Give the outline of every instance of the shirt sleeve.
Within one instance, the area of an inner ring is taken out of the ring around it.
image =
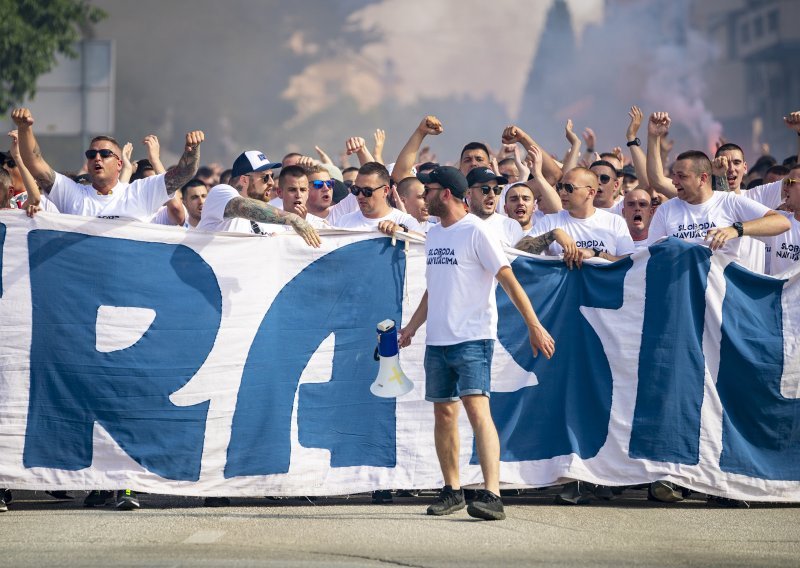
[[[668,236],[665,216],[663,205],[662,205],[657,208],[656,212],[651,221],[648,231],[647,245],[649,246],[662,237]]]
[[[760,218],[767,214],[771,209],[757,201],[733,194],[733,210],[737,221],[745,222]]]
[[[742,193],[747,197],[771,209],[776,209],[782,202],[782,189],[783,181],[781,180],[752,188]]]
[[[201,224],[215,226],[223,221],[225,209],[229,201],[236,197],[240,197],[239,191],[228,185],[219,185],[212,188],[209,192],[203,207],[201,214]]]
[[[75,198],[78,194],[82,194],[81,185],[60,173],[56,173],[54,183],[49,192],[45,193],[47,197],[56,207],[60,212],[69,213],[73,213],[69,205]]]
[[[165,174],[161,174],[138,179],[130,183],[127,191],[133,193],[136,197],[137,204],[145,215],[151,215],[157,212],[170,198],[167,192],[165,182]]]
[[[505,266],[510,266],[510,263],[505,253],[499,240],[485,227],[476,225],[476,230],[473,237],[474,246],[480,263],[483,268],[494,276]]]

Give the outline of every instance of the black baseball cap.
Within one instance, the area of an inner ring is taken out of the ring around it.
[[[479,167],[471,170],[467,175],[466,180],[469,187],[470,187],[479,183],[483,183],[494,180],[503,185],[508,183],[508,179],[506,177],[496,174],[492,169]]]
[[[427,173],[418,173],[416,177],[424,184],[431,183],[437,183],[450,190],[453,195],[459,198],[463,198],[468,188],[467,180],[461,172],[457,168],[450,166],[440,166]]]

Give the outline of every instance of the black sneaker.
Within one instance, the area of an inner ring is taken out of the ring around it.
[[[204,507],[226,507],[230,505],[230,499],[226,497],[206,497],[204,500]]]
[[[3,489],[5,490],[0,490],[0,497],[4,500],[6,504],[10,504],[13,500],[12,493],[10,489]]]
[[[746,501],[728,498],[709,495],[707,499],[707,505],[710,506],[725,508],[750,508],[750,504]]]
[[[467,508],[467,513],[472,517],[485,520],[502,520],[506,518],[502,501],[499,496],[487,490],[479,490],[477,499],[471,502]]]
[[[392,491],[390,490],[377,490],[372,492],[372,504],[392,504],[393,500]]]
[[[554,500],[555,504],[572,505],[581,505],[588,504],[594,496],[591,490],[591,486],[585,482],[575,481],[564,485],[561,492],[557,494]]]
[[[85,498],[83,503],[85,507],[103,506],[111,499],[115,496],[113,491],[108,491],[92,490]]]
[[[118,491],[116,505],[117,510],[134,510],[140,508],[139,502],[135,492],[126,488],[125,490]]]
[[[464,493],[461,489],[454,491],[451,486],[446,485],[441,490],[437,498],[427,509],[427,515],[441,516],[451,514],[466,507],[466,502],[464,497]]]
[[[72,500],[73,496],[66,491],[60,490],[62,491],[46,491],[46,494],[58,500]]]
[[[8,510],[7,503],[6,504],[5,495],[7,491],[8,490],[2,489],[0,489],[0,513],[9,511]]]

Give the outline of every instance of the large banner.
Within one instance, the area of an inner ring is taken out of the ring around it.
[[[425,289],[425,248],[374,234],[339,232],[323,234],[323,248],[314,251],[291,233],[271,238],[226,234],[215,235],[119,221],[41,214],[31,221],[20,212],[0,213],[0,487],[31,489],[131,489],[155,493],[193,495],[337,495],[383,488],[434,488],[442,484],[433,441],[432,405],[424,400],[424,327],[401,354],[402,367],[415,387],[398,399],[377,398],[369,388],[376,376],[376,323],[386,319],[408,321]],[[800,363],[798,359],[800,312],[798,276],[778,280],[752,274],[707,249],[670,239],[614,264],[590,265],[570,271],[559,261],[517,256],[511,266],[557,344],[553,359],[532,358],[524,323],[501,289],[491,405],[501,438],[501,481],[514,486],[547,486],[574,478],[614,486],[665,479],[699,491],[754,501],[800,501]],[[461,460],[464,485],[481,481],[469,424],[462,414]]]

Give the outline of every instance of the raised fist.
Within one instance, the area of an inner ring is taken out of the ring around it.
[[[800,111],[794,111],[784,118],[785,124],[791,129],[796,132],[800,133]]]
[[[671,120],[667,112],[656,112],[651,114],[648,125],[648,134],[659,137],[665,137],[669,132],[669,128],[671,124]]]
[[[204,132],[197,130],[199,131],[191,131],[186,134],[186,151],[190,152],[195,150],[204,140]]]
[[[346,140],[346,151],[348,156],[357,153],[365,147],[365,139],[360,137],[352,137]]]
[[[11,118],[18,128],[29,127],[33,125],[34,121],[30,110],[26,108],[17,108],[12,111]]]
[[[440,135],[443,131],[443,125],[439,119],[432,115],[429,115],[423,118],[417,130],[424,135]]]

